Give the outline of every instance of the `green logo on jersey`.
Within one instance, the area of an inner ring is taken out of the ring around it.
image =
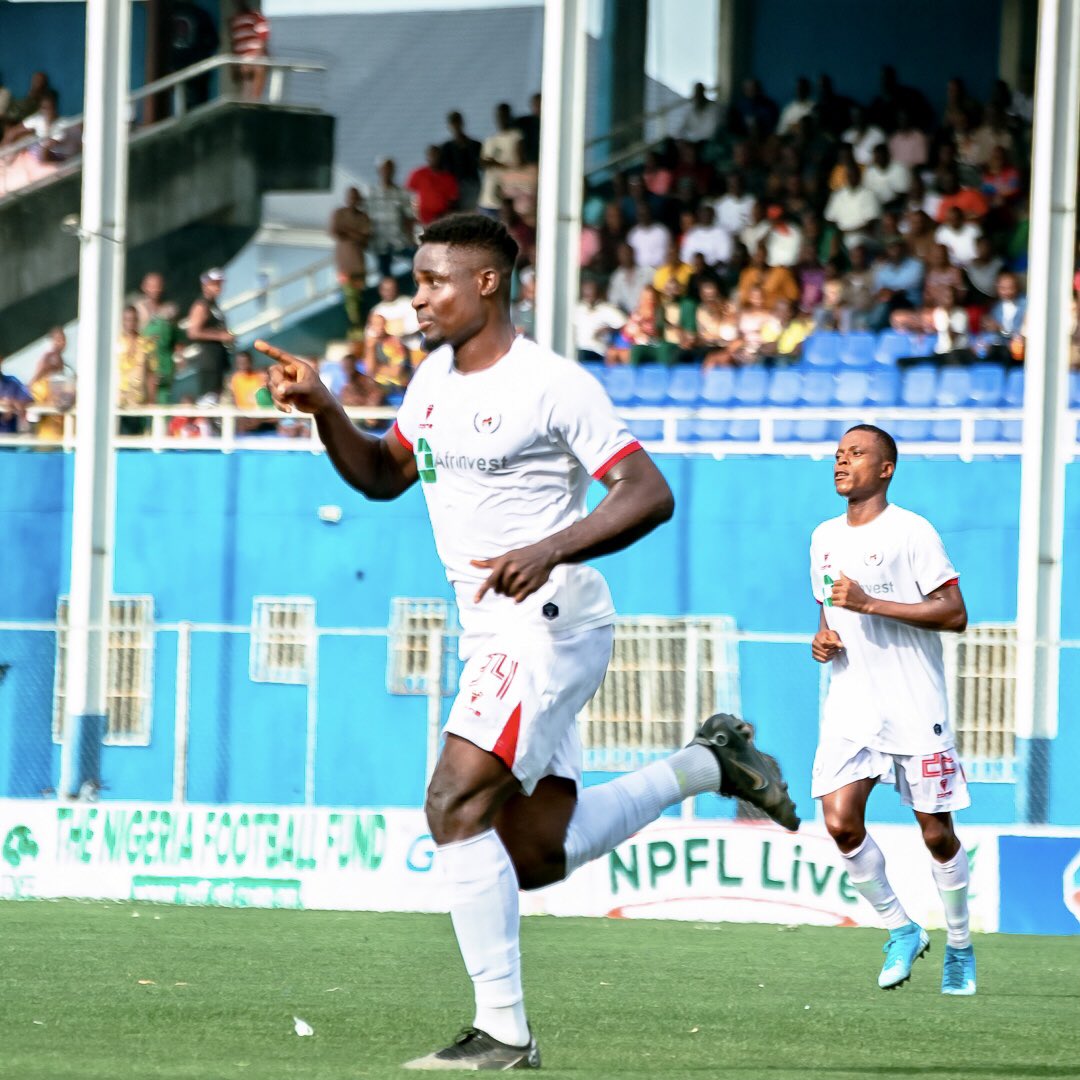
[[[415,448],[415,455],[419,478],[423,484],[436,483],[437,477],[434,454],[427,439],[422,437],[417,440]]]

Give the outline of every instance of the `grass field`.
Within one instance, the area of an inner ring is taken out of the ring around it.
[[[978,940],[980,991],[972,1000],[941,997],[939,987],[943,936],[935,933],[932,951],[906,988],[886,994],[874,986],[883,933],[869,930],[533,918],[523,928],[526,990],[548,1076],[581,1078],[718,1077],[724,1080],[919,1077],[981,1080],[1080,1077],[1080,939],[990,936]],[[124,904],[23,902],[0,904],[0,1076],[14,1080],[121,1080],[150,1078],[351,1080],[403,1076],[399,1062],[443,1045],[470,1018],[471,993],[444,916],[206,909]],[[314,1026],[315,1037],[296,1037],[294,1015]]]

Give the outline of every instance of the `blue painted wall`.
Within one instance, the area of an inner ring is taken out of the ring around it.
[[[315,596],[320,626],[386,626],[393,596],[448,596],[418,489],[392,504],[369,504],[341,483],[325,460],[299,453],[123,453],[119,454],[116,592],[153,594],[157,620],[249,624],[256,594]],[[730,613],[747,630],[812,633],[819,615],[807,583],[807,541],[814,525],[843,508],[831,489],[831,463],[805,459],[669,457],[660,462],[678,498],[677,519],[632,549],[601,561],[621,612],[664,615]],[[251,683],[247,636],[195,634],[192,666],[189,798],[201,801],[296,802],[303,800],[307,698],[303,687]],[[414,805],[423,795],[425,699],[385,695],[386,652],[383,638],[326,638],[319,653],[316,797],[322,803]],[[1020,469],[1015,461],[910,460],[901,462],[891,497],[937,523],[960,574],[972,621],[1013,619]],[[66,454],[0,452],[0,528],[8,588],[0,591],[0,620],[52,620],[58,593],[67,590],[71,460]],[[50,635],[0,632],[0,663],[11,665],[0,689],[0,793],[34,795],[56,783],[56,753],[50,738],[54,643]],[[818,671],[803,646],[746,643],[740,653],[743,710],[790,771],[798,800],[809,809],[809,766],[815,745]],[[102,762],[108,797],[167,798],[171,792],[176,638],[163,632],[155,651],[153,733],[149,747],[105,747]],[[1066,764],[1080,759],[1080,729],[1073,704],[1080,689],[1080,655],[1063,652],[1061,730],[1053,749],[1051,821],[1080,824],[1080,797]],[[1064,595],[1080,595],[1080,465],[1069,471]],[[1015,820],[1015,787],[982,784],[966,820],[1000,823]],[[880,793],[872,806],[880,820],[905,820],[892,794]],[[1063,636],[1080,639],[1080,613],[1064,604]],[[322,524],[316,510],[326,503],[344,508],[340,525]],[[711,799],[699,807],[706,812],[729,812]]]
[[[86,7],[84,3],[30,2],[13,3],[0,0],[0,81],[18,98],[25,96],[31,75],[38,70],[45,71],[58,94],[61,115],[72,116],[82,112],[85,75],[85,35]],[[136,89],[145,83],[146,31],[146,11],[143,2],[133,2],[132,9],[131,87]]]
[[[921,89],[938,110],[943,106],[946,80],[956,75],[965,79],[970,93],[985,103],[997,77],[1000,48],[1001,0],[951,0],[947,5],[934,0],[906,0],[903,5],[843,0],[809,6],[802,0],[756,0],[746,5],[751,25],[751,53],[749,68],[781,106],[793,97],[795,77],[804,73],[814,81],[820,73],[832,74],[837,91],[868,104],[878,92],[881,64],[894,64],[904,84]]]

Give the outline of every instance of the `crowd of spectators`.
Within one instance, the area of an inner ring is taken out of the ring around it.
[[[698,85],[673,139],[646,155],[642,168],[623,171],[587,195],[581,251],[582,293],[574,318],[580,356],[612,364],[693,360],[706,366],[795,361],[805,338],[816,331],[897,330],[930,338],[936,355],[960,362],[986,353],[1011,362],[1023,359],[1032,96],[998,81],[988,102],[975,102],[959,79],[949,81],[944,111],[937,115],[921,92],[902,84],[894,68],[885,67],[876,99],[861,104],[839,94],[825,75],[814,90],[806,77],[797,78],[792,99],[781,108],[751,79],[725,111]]]
[[[977,354],[1012,364],[1024,360],[1031,94],[997,82],[989,102],[975,102],[959,79],[950,80],[941,114],[886,66],[874,101],[859,104],[837,92],[829,78],[796,80],[792,99],[781,108],[751,79],[725,109],[698,86],[680,118],[676,135],[586,194],[580,256],[581,295],[572,317],[578,359],[611,365],[694,361],[704,366],[794,363],[809,335],[823,331],[896,330],[928,340],[941,360],[965,363]],[[460,111],[447,115],[447,140],[429,145],[401,186],[393,159],[377,161],[377,180],[365,194],[353,187],[329,221],[350,335],[333,358],[310,358],[333,393],[348,406],[395,405],[424,354],[403,271],[424,227],[448,212],[472,208],[503,220],[520,244],[512,313],[519,332],[531,336],[534,322],[536,197],[541,101],[536,94],[522,117],[502,103],[495,110],[493,130],[483,141],[470,136]],[[263,378],[248,353],[233,354],[234,341],[218,303],[224,276],[213,269],[202,275],[199,294],[182,324],[159,274],[149,274],[125,316],[119,359],[119,405],[227,403],[248,410],[270,406]],[[64,373],[62,331],[56,331],[31,385],[22,391],[0,376],[0,425],[17,426],[30,403],[70,407],[73,383]],[[305,429],[303,420],[243,422],[239,431],[293,435]],[[168,430],[177,437],[206,433],[208,419],[175,417]],[[376,272],[378,300],[365,311],[365,290]],[[1074,317],[1072,364],[1080,367],[1080,342]],[[34,83],[40,104],[48,95],[47,80]],[[144,430],[133,417],[125,431]]]

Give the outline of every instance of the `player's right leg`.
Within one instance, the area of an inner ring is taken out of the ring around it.
[[[501,757],[459,736],[449,734],[429,786],[425,809],[436,848],[435,866],[445,889],[454,930],[475,994],[475,1019],[450,1046],[406,1063],[406,1068],[427,1071],[459,1069],[473,1070],[539,1067],[539,1055],[527,1023],[522,992],[519,936],[518,880],[511,860],[493,826],[499,806],[519,788],[519,781]]]
[[[888,880],[883,853],[865,829],[865,808],[870,794],[879,779],[892,779],[892,757],[842,741],[822,743],[815,758],[812,794],[821,800],[826,827],[844,859],[851,884],[878,913],[891,935],[883,948],[885,959],[877,983],[883,989],[894,989],[909,980],[914,962],[929,950],[929,939],[925,931],[908,917]]]

